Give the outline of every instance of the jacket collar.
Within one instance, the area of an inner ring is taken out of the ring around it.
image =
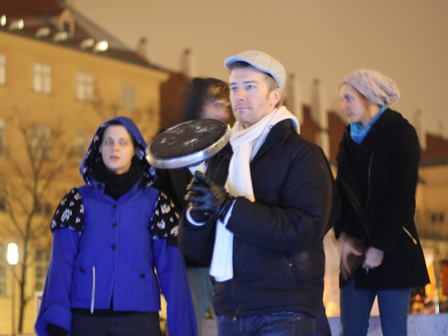
[[[262,155],[279,141],[283,137],[289,133],[297,133],[294,128],[293,123],[289,118],[280,122],[273,126],[266,139],[256,155],[253,159],[251,164],[260,156]]]

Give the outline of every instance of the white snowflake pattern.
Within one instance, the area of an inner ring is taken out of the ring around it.
[[[176,226],[172,228],[170,233],[172,234],[170,235],[177,236],[178,236],[179,228],[179,226]]]
[[[50,228],[55,228],[57,224],[55,220],[53,219],[51,223]]]
[[[164,229],[165,227],[165,222],[162,218],[161,221],[157,223],[157,227],[160,229]]]
[[[60,204],[62,205],[66,205],[65,204],[67,200],[67,198],[66,197],[62,199]]]
[[[80,200],[81,198],[81,197],[80,193],[76,193],[74,196],[75,201],[76,200]]]
[[[71,207],[75,206],[74,205],[74,201],[71,201],[69,205]]]
[[[75,221],[76,223],[80,223],[81,221],[82,220],[78,217],[76,217]]]
[[[80,206],[80,213],[84,213],[84,207],[82,203]]]
[[[170,212],[171,208],[169,204],[162,204],[161,208],[162,214],[165,214]]]
[[[154,215],[159,216],[159,209],[155,209]]]
[[[61,218],[61,222],[65,222],[66,221],[70,218],[72,214],[72,210],[68,209],[66,209],[62,215]]]

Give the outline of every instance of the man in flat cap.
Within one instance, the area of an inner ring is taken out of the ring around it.
[[[285,69],[280,62],[265,53],[257,51],[246,51],[226,59],[225,65],[230,71],[230,98],[236,122],[230,132],[230,141],[226,147],[208,161],[206,174],[196,173],[188,189],[189,208],[184,212],[180,237],[180,247],[185,254],[206,263],[211,263],[210,274],[214,284],[213,306],[218,316],[218,332],[220,336],[235,335],[314,335],[315,317],[322,306],[324,267],[324,253],[322,240],[326,223],[330,214],[332,193],[329,167],[322,150],[299,135],[299,122],[280,102],[286,79]]]

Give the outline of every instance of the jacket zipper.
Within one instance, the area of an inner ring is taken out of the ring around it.
[[[404,226],[402,226],[403,230],[407,233],[412,240],[415,245],[416,245],[418,244],[416,240]]]
[[[374,155],[376,153],[372,153],[369,164],[368,173],[368,193],[365,207],[366,211],[369,203],[371,190],[371,173],[373,161]]]
[[[95,266],[93,266],[92,269],[92,285],[91,300],[91,304],[90,313],[93,314],[94,310],[95,292],[96,275],[95,272]]]

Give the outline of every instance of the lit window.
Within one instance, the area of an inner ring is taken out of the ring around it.
[[[33,90],[36,92],[48,94],[52,93],[51,92],[51,83],[52,85],[51,76],[51,66],[35,62],[33,66]]]
[[[78,73],[77,76],[77,90],[76,95],[78,100],[82,101],[91,102],[93,101],[94,87],[94,79],[92,75],[82,73]]]
[[[4,245],[0,245],[0,297],[4,297],[7,296],[7,269],[6,252],[6,248]]]
[[[36,249],[35,262],[35,273],[36,277],[35,281],[36,291],[42,291],[44,287],[45,283],[46,275],[48,268],[49,261],[50,257],[50,251],[47,249],[38,249],[37,251]]]
[[[86,154],[93,136],[89,134],[77,133],[76,136],[76,156],[78,164],[81,164]]]
[[[35,124],[32,128],[31,149],[32,147],[32,158],[37,161],[48,161],[51,156],[51,128],[44,126]]]
[[[135,108],[135,93],[134,86],[130,84],[121,83],[121,108],[133,111]]]
[[[1,54],[0,55],[0,85],[5,85],[6,83],[6,59],[5,55]]]
[[[5,121],[2,119],[0,119],[0,154],[4,154],[6,149],[6,144],[5,125]]]

